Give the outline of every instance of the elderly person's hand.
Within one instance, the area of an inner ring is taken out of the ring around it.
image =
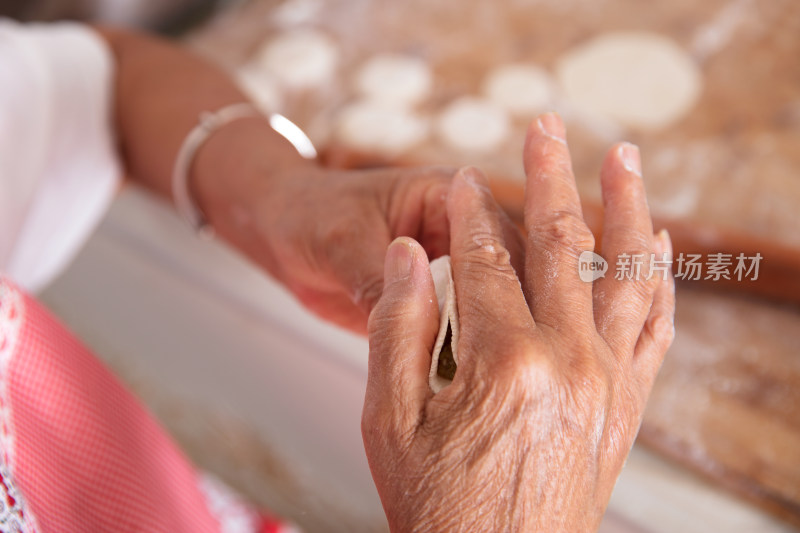
[[[365,333],[369,314],[382,293],[385,254],[390,241],[399,236],[408,236],[420,243],[431,258],[447,254],[450,244],[445,200],[455,171],[443,168],[400,168],[354,171],[338,171],[321,168],[313,164],[299,164],[280,172],[245,181],[236,203],[240,215],[212,217],[216,227],[265,268],[311,310],[323,318],[355,331]],[[505,215],[499,215],[504,232],[508,235],[514,255],[521,258],[523,245],[512,222]],[[225,198],[229,193],[218,192],[213,197],[229,204]]]
[[[445,200],[454,171],[442,168],[372,170],[366,171],[334,171],[306,165],[274,177],[265,184],[263,194],[256,192],[248,209],[255,216],[254,227],[260,242],[255,249],[264,251],[263,265],[307,307],[323,318],[355,331],[365,333],[368,315],[382,293],[385,250],[393,238],[403,235],[416,239],[432,257],[448,253],[449,237]]]
[[[513,268],[497,210],[484,178],[476,169],[463,169],[456,175],[447,203],[451,235],[450,247],[461,327],[458,370],[451,385],[434,396],[428,385],[430,354],[438,328],[438,307],[425,251],[411,239],[397,239],[387,251],[384,292],[370,319],[370,365],[362,428],[369,463],[392,531],[592,531],[598,526],[616,480],[635,437],[652,383],[673,335],[674,281],[651,276],[645,263],[639,280],[615,279],[614,259],[621,254],[669,254],[671,245],[665,233],[654,236],[635,146],[619,144],[608,153],[601,175],[605,215],[601,254],[610,262],[609,274],[591,284],[578,279],[578,256],[594,247],[594,239],[583,220],[562,124],[556,115],[544,115],[530,126],[524,154],[527,176],[525,224],[528,235],[524,274]]]

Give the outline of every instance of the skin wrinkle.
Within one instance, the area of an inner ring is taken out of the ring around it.
[[[525,278],[529,280],[531,299],[536,305],[539,302],[547,302],[551,300],[557,282],[558,272],[555,266],[549,266],[556,264],[554,255],[551,250],[544,248],[538,252],[545,256],[544,261],[540,259],[534,262],[533,266],[529,268],[529,271]],[[544,271],[544,275],[536,275],[542,268]]]
[[[627,184],[622,184],[622,191],[609,190],[602,194],[603,207],[608,207],[610,206],[617,210],[620,215],[629,215],[636,212],[636,209],[630,207],[630,200],[634,200],[638,202],[647,202],[647,198],[640,184],[634,182]]]
[[[536,245],[544,246],[548,248],[555,248],[565,253],[574,255],[575,260],[585,250],[594,250],[594,237],[580,215],[568,209],[552,211],[547,217],[541,218],[529,225],[529,239]]]
[[[510,484],[511,492],[508,498],[508,507],[511,512],[511,522],[523,524],[527,522],[528,504],[522,493],[522,488],[526,483],[526,473],[530,468],[529,462],[531,454],[528,446],[524,445],[516,448],[516,459],[513,461],[521,467],[514,473]],[[514,438],[515,441],[524,441],[524,439]]]

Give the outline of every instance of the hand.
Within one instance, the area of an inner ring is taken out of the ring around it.
[[[383,270],[386,248],[395,236],[410,236],[422,244],[432,259],[449,250],[449,231],[445,201],[454,170],[441,168],[399,168],[355,171],[338,171],[326,169],[299,157],[294,149],[262,119],[236,121],[215,133],[198,153],[194,167],[193,196],[220,235],[268,271],[310,309],[323,318],[360,333],[366,333],[367,319],[383,288]],[[512,222],[503,214],[503,226],[515,255],[521,262],[523,245]]]
[[[227,227],[228,240],[234,242],[288,288],[305,306],[322,318],[359,333],[366,333],[367,318],[382,293],[385,253],[390,242],[399,235],[417,239],[431,259],[446,254],[449,248],[449,230],[445,202],[454,170],[442,168],[400,168],[354,171],[333,171],[310,165],[301,165],[263,179],[253,180],[240,199],[242,224]],[[501,213],[503,231],[508,235],[515,258],[521,261],[523,244],[513,223]],[[217,221],[215,227],[224,226]]]
[[[307,167],[272,179],[268,192],[256,196],[251,212],[256,213],[255,223],[261,246],[270,253],[271,259],[265,266],[308,308],[323,318],[355,331],[365,333],[368,316],[383,290],[383,271],[386,249],[393,238],[403,235],[415,238],[432,258],[446,254],[449,246],[449,228],[446,216],[445,199],[454,170],[440,168],[394,169],[359,171],[334,171]]]
[[[397,239],[387,251],[384,293],[370,318],[370,367],[361,429],[369,462],[392,531],[591,531],[597,528],[618,475],[636,435],[652,383],[673,335],[674,281],[653,276],[649,281],[647,264],[639,280],[614,280],[615,258],[622,253],[671,253],[666,233],[654,237],[639,169],[638,150],[627,143],[615,146],[606,157],[601,176],[605,213],[602,254],[610,262],[609,275],[591,284],[578,279],[578,257],[583,250],[594,250],[594,237],[584,223],[561,121],[550,113],[531,123],[524,152],[527,177],[525,223],[528,232],[524,273],[512,266],[496,207],[482,175],[474,169],[462,169],[455,178],[446,204],[451,227],[451,252],[461,329],[458,370],[451,385],[433,396],[427,382],[430,354],[438,327],[438,309],[426,255],[413,239]]]

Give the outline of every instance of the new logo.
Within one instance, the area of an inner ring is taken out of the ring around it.
[[[579,257],[578,265],[579,275],[580,279],[585,282],[592,282],[604,276],[608,269],[608,263],[604,258],[592,251],[583,251]]]

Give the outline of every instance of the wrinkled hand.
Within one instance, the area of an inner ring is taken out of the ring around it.
[[[307,170],[274,180],[261,205],[252,211],[259,213],[257,224],[266,247],[271,253],[273,272],[304,305],[323,318],[355,331],[366,332],[367,318],[382,293],[385,255],[388,245],[397,236],[407,236],[417,240],[432,259],[449,252],[449,231],[445,202],[454,170],[442,168],[394,168],[360,171]],[[503,231],[514,236],[516,231],[508,217],[502,217]],[[515,245],[516,255],[521,257],[522,241]]]
[[[408,236],[417,240],[433,258],[446,253],[449,246],[449,229],[446,216],[445,201],[453,170],[428,168],[424,169],[396,169],[344,172],[313,170],[279,178],[254,212],[260,213],[257,224],[266,249],[270,250],[273,274],[306,306],[321,317],[358,332],[365,332],[368,315],[380,296],[383,286],[383,267],[387,245],[398,236]]]
[[[649,274],[645,263],[640,280],[616,280],[614,259],[621,254],[671,253],[667,233],[653,234],[636,148],[626,144],[614,146],[605,160],[601,176],[605,213],[601,255],[610,261],[609,275],[589,284],[578,277],[578,256],[595,245],[592,234],[584,223],[561,120],[555,115],[544,115],[530,126],[524,154],[527,177],[525,216],[527,240],[524,273],[512,266],[497,209],[483,176],[475,169],[464,169],[456,175],[447,202],[451,236],[450,247],[461,328],[458,371],[451,385],[433,396],[427,382],[431,351],[438,327],[438,308],[425,251],[412,239],[398,239],[387,250],[384,293],[370,318],[370,367],[361,428],[370,465],[392,531],[472,531],[579,532],[596,530],[638,428],[652,383],[673,335],[674,281]]]
[[[366,333],[368,316],[380,296],[383,286],[383,268],[387,246],[397,236],[408,236],[418,241],[433,259],[449,251],[449,230],[445,202],[454,170],[443,168],[397,168],[345,171],[327,169],[302,158],[284,138],[275,133],[267,121],[257,117],[250,120],[238,120],[215,133],[198,152],[190,182],[191,194],[218,234],[270,273],[311,310],[323,318],[360,333]],[[522,244],[512,222],[504,215],[502,223],[517,258],[521,258]]]

